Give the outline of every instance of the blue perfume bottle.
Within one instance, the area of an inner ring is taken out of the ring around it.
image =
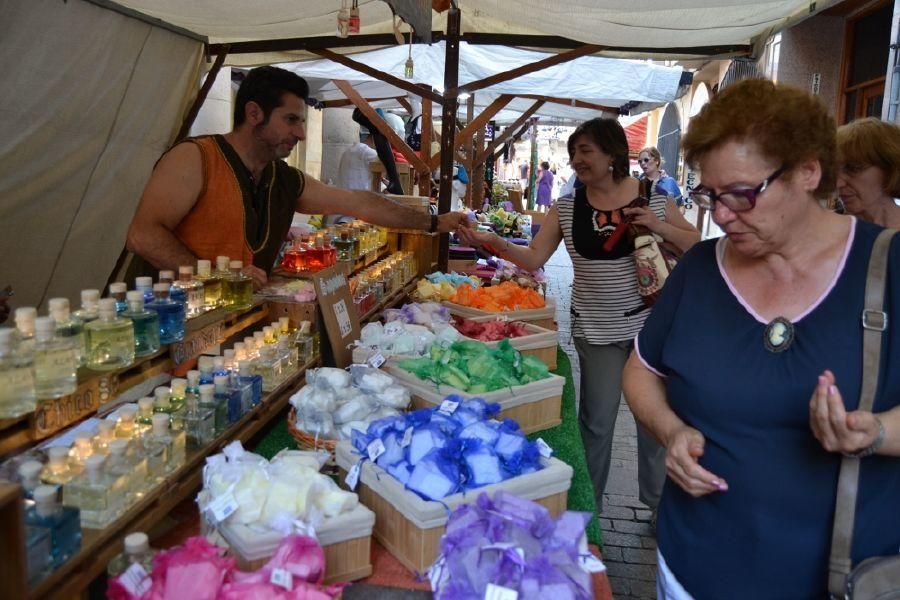
[[[252,389],[252,405],[255,406],[261,403],[263,392],[263,380],[262,376],[252,373],[252,362],[243,360],[239,362],[239,374],[238,379],[241,383],[250,385]]]
[[[160,335],[159,314],[153,311],[145,309],[143,293],[139,291],[129,291],[126,295],[129,309],[121,313],[122,317],[131,320],[134,328],[135,346],[135,357],[146,356],[160,350]]]
[[[181,304],[183,308],[187,311],[187,297],[184,290],[174,286],[175,278],[174,271],[170,270],[163,270],[159,272],[158,283],[165,283],[169,285],[170,289],[170,299],[175,302]]]
[[[226,374],[214,377],[215,395],[216,404],[224,403],[226,408],[226,417],[228,425],[239,421],[243,413],[242,408],[241,395],[240,391],[232,388],[229,384],[229,378]]]
[[[29,585],[33,586],[47,576],[52,569],[51,557],[52,547],[52,537],[49,528],[26,525],[26,553],[27,575]]]
[[[57,498],[57,490],[56,486],[40,485],[34,491],[34,505],[28,507],[25,516],[26,525],[45,528],[50,530],[51,540],[51,563],[55,569],[79,551],[81,544],[81,530],[79,512],[77,508],[59,505]]]
[[[154,294],[154,300],[146,305],[147,309],[155,312],[159,315],[160,335],[160,343],[169,344],[182,340],[185,333],[185,314],[184,305],[173,301],[169,297],[169,285],[164,283],[158,283],[153,286]]]

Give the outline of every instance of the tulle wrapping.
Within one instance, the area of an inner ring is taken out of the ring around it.
[[[452,494],[478,488],[542,469],[538,446],[522,434],[517,423],[508,419],[501,422],[492,419],[499,411],[499,405],[479,398],[463,399],[458,396],[449,396],[445,399],[459,404],[450,415],[436,407],[376,421],[370,424],[366,432],[354,431],[350,442],[358,454],[369,458],[369,447],[379,439],[385,449],[374,462],[407,488],[427,500],[440,500]]]
[[[441,553],[432,568],[435,596],[439,600],[481,600],[489,583],[516,590],[520,599],[586,600],[593,597],[591,578],[579,565],[579,545],[590,517],[589,513],[566,512],[554,521],[547,509],[538,504],[501,491],[496,492],[492,498],[483,492],[475,503],[459,506],[450,516],[445,534],[440,543]]]

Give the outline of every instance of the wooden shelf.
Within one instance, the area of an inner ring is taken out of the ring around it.
[[[385,258],[392,253],[387,245],[383,245],[376,250],[372,251],[350,263],[348,262],[340,262],[335,265],[349,277]],[[273,275],[295,279],[308,279],[313,273],[287,271],[280,268],[273,269]]]
[[[281,415],[294,391],[305,383],[305,371],[319,363],[317,358],[304,366],[294,375],[265,396],[261,404],[255,407],[203,449],[189,450],[185,464],[131,507],[113,523],[101,530],[83,529],[81,550],[30,591],[29,598],[39,599],[50,598],[66,599],[76,597],[87,588],[94,579],[105,571],[110,560],[120,553],[124,536],[133,531],[146,531],[161,520],[179,503],[195,494],[202,484],[202,471],[206,457],[220,452],[223,447],[235,440],[245,443],[270,422]]]
[[[417,280],[415,278],[393,293],[366,313],[360,317],[360,323],[366,323],[370,321],[386,308],[391,308],[410,293],[416,286]]]

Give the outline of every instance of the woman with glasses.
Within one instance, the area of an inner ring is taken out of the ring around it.
[[[866,557],[896,553],[900,547],[900,365],[900,327],[893,325],[885,332],[881,358],[882,379],[873,412],[858,411],[862,366],[862,316],[867,265],[879,226],[825,210],[818,201],[834,192],[836,174],[835,124],[819,98],[764,80],[746,80],[725,89],[693,119],[683,142],[688,162],[699,168],[702,183],[692,192],[693,200],[708,209],[726,236],[698,244],[687,253],[674,271],[638,337],[624,374],[625,395],[637,419],[666,447],[667,480],[658,513],[658,582],[660,598],[825,598],[829,551],[841,455],[863,456],[852,558],[855,564]],[[900,318],[900,237],[895,236],[890,248],[886,311]]]
[[[615,119],[594,119],[580,125],[567,140],[570,162],[582,186],[575,188],[574,198],[560,198],[550,209],[542,226],[529,247],[512,245],[490,232],[459,231],[463,241],[472,246],[488,246],[493,253],[526,269],[533,270],[543,266],[563,240],[573,263],[574,275],[571,302],[571,329],[580,362],[579,425],[598,510],[602,510],[603,494],[610,468],[613,435],[621,397],[621,374],[635,337],[648,313],[638,291],[633,257],[634,243],[627,234],[619,237],[613,233],[630,220],[644,225],[664,239],[685,250],[699,240],[699,233],[685,219],[665,194],[652,193],[647,208],[627,208],[640,195],[639,182],[629,175],[628,145],[623,128]],[[664,453],[652,437],[638,428],[638,481],[641,501],[654,510],[658,502],[665,476]]]
[[[660,153],[656,147],[651,146],[643,149],[639,152],[638,162],[643,172],[641,179],[647,179],[653,182],[654,189],[660,194],[671,196],[676,205],[680,207],[684,204],[681,191],[675,179],[667,174],[662,168],[662,158]]]
[[[838,155],[840,166],[837,182],[838,194],[847,212],[885,227],[900,229],[900,207],[895,199],[900,198],[900,127],[871,117],[854,121],[839,128],[837,133]]]

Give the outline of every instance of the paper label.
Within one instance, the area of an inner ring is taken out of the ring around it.
[[[537,438],[536,442],[540,455],[545,458],[550,458],[553,453],[553,449],[541,438]]]
[[[381,439],[376,439],[367,446],[367,452],[370,459],[373,462],[386,451],[386,449]]]
[[[429,568],[428,573],[429,580],[431,585],[432,591],[437,591],[442,578],[444,567],[446,560],[442,554],[437,561]]]
[[[140,563],[133,563],[128,569],[119,576],[119,582],[128,592],[132,596],[139,598],[148,592],[152,586],[152,581]]]
[[[597,558],[591,554],[583,554],[579,556],[579,564],[581,568],[589,573],[601,573],[606,571],[605,565]]]
[[[386,360],[381,353],[377,353],[368,359],[368,363],[374,368],[378,368],[383,365]]]
[[[413,427],[408,427],[405,432],[403,437],[401,441],[401,448],[404,448],[410,445],[414,429]]]
[[[214,519],[215,523],[220,523],[226,519],[237,510],[238,506],[236,500],[231,492],[228,492],[218,497],[208,505],[207,510],[210,511]]]
[[[281,568],[276,568],[271,571],[270,581],[272,584],[283,588],[288,591],[292,591],[293,587],[293,577],[291,572]]]
[[[493,584],[488,583],[485,590],[484,600],[517,600],[518,596],[518,591]]]
[[[351,468],[346,477],[345,482],[350,490],[355,490],[357,486],[360,474],[361,464],[362,461],[359,461]]]
[[[348,336],[352,332],[352,327],[350,318],[345,301],[342,299],[332,305],[337,324],[339,329],[340,335],[342,339]]]
[[[459,402],[444,399],[440,406],[439,411],[448,415],[453,414],[459,405]]]
[[[509,549],[513,549],[519,556],[520,558],[524,560],[524,550],[520,547],[516,546],[512,543],[497,543],[493,544],[487,545],[481,548],[482,551],[489,550],[494,550],[505,551]]]

